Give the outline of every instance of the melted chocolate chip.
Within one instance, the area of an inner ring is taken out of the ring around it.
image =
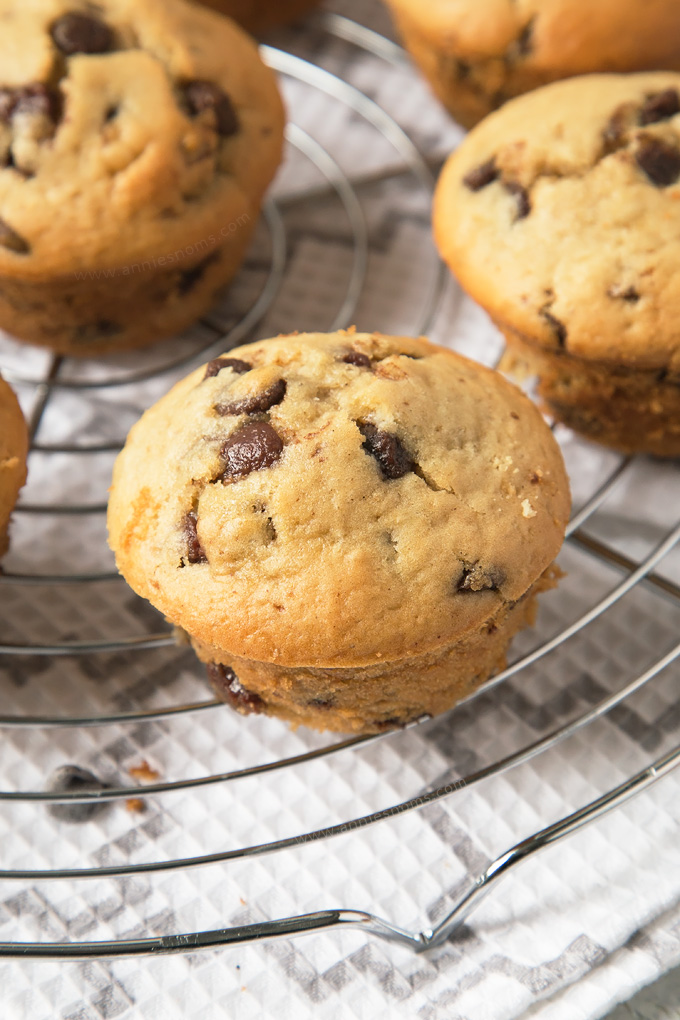
[[[335,703],[334,698],[312,698],[308,703],[310,707],[317,709],[329,709],[333,707]]]
[[[13,89],[9,88],[0,88],[0,121],[9,123],[16,114],[27,113],[46,116],[55,122],[60,118],[60,95],[42,83],[33,83],[22,87]]]
[[[208,663],[206,667],[209,680],[217,695],[233,708],[242,714],[261,713],[265,708],[265,702],[257,693],[250,691],[243,687],[238,678],[231,667],[216,663]]]
[[[500,173],[496,165],[494,156],[492,158],[467,173],[463,178],[463,184],[471,191],[476,192],[482,189],[497,179]]]
[[[93,16],[74,11],[66,14],[53,23],[51,30],[52,39],[61,52],[68,56],[78,53],[91,54],[98,54],[107,52],[112,48],[114,39],[111,29],[99,19]]]
[[[29,244],[3,220],[0,220],[0,246],[1,246],[17,254],[27,254],[30,250]]]
[[[15,101],[15,90],[8,88],[0,88],[0,122],[9,123],[14,109]]]
[[[178,288],[179,293],[183,295],[191,292],[204,276],[207,268],[219,258],[219,252],[213,252],[212,254],[194,266],[180,273]]]
[[[563,322],[546,309],[542,309],[540,313],[550,327],[557,341],[560,346],[565,346],[567,338],[567,329]]]
[[[370,368],[372,363],[370,358],[365,354],[356,350],[351,350],[341,358],[342,362],[359,367],[365,367]]]
[[[676,89],[670,88],[661,92],[648,96],[640,110],[639,119],[640,125],[646,125],[668,119],[680,112],[680,99]]]
[[[632,286],[624,288],[619,285],[613,285],[608,289],[607,293],[609,297],[622,300],[631,303],[635,303],[640,300],[640,295],[636,288]]]
[[[250,371],[252,367],[249,363],[237,358],[220,357],[209,362],[206,367],[204,379],[210,378],[216,376],[222,369],[231,368],[235,373],[240,374]]]
[[[652,183],[659,188],[668,187],[675,183],[680,175],[680,150],[658,138],[647,136],[642,139],[634,157],[638,165]]]
[[[402,728],[406,725],[404,721],[397,717],[391,717],[381,720],[373,720],[371,725],[380,730],[387,730],[391,729]]]
[[[534,23],[535,19],[531,18],[523,27],[516,41],[515,49],[517,57],[525,57],[529,55],[533,48],[533,39]]]
[[[370,423],[358,423],[359,430],[364,438],[362,448],[376,459],[384,477],[391,479],[398,479],[414,469],[414,464],[398,437],[382,430]]]
[[[463,594],[484,591],[497,591],[505,579],[505,574],[500,568],[494,567],[483,568],[478,564],[465,564],[456,586],[456,591]]]
[[[524,218],[528,216],[531,210],[531,205],[528,191],[518,182],[510,180],[502,182],[507,192],[514,197],[516,204],[516,220]]]
[[[187,545],[187,561],[191,564],[207,563],[207,557],[199,539],[197,531],[197,516],[196,512],[192,510],[185,515],[182,526]]]
[[[281,403],[286,393],[286,380],[279,379],[260,393],[247,396],[228,403],[215,405],[215,412],[223,416],[245,414],[251,414],[267,411],[272,407]]]
[[[218,86],[212,82],[201,80],[195,80],[187,84],[184,88],[184,94],[186,102],[191,114],[196,115],[206,110],[214,109],[218,133],[223,137],[228,137],[238,132],[240,126],[238,117],[229,96]]]
[[[83,323],[75,327],[73,331],[73,336],[74,342],[81,344],[90,343],[95,343],[116,336],[122,332],[123,328],[120,324],[108,319],[101,319],[91,323]]]
[[[603,130],[602,135],[604,155],[616,152],[627,144],[629,130],[634,125],[635,107],[633,103],[624,103],[615,109]]]
[[[267,422],[254,421],[243,425],[222,445],[221,456],[226,465],[220,477],[225,483],[238,480],[257,470],[272,466],[280,457],[283,450],[283,442],[273,427]]]
[[[104,790],[108,788],[108,784],[101,781],[91,772],[74,765],[65,765],[56,769],[52,774],[47,785],[47,792],[58,793],[83,793]],[[49,813],[55,818],[61,821],[72,823],[86,822],[110,806],[109,802],[101,800],[82,803],[51,803],[48,808]]]

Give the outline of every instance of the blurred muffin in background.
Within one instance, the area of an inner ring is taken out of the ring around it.
[[[0,376],[0,557],[7,551],[9,518],[18,496],[19,491],[26,480],[26,461],[28,449],[28,437],[26,424],[17,399],[9,385]]]
[[[468,129],[508,99],[555,80],[596,71],[620,72],[680,68],[680,15],[677,0],[565,0],[386,0],[407,49],[442,103],[459,123]]]
[[[237,21],[246,30],[255,34],[260,34],[275,27],[292,22],[300,18],[318,4],[318,0],[196,0]]]
[[[554,83],[515,99],[474,128],[445,164],[436,189],[433,230],[441,254],[463,287],[490,315],[509,343],[502,368],[518,376],[538,376],[538,392],[549,414],[584,436],[626,453],[644,452],[663,457],[680,457],[680,273],[680,74],[671,71],[624,75],[589,75]]]
[[[238,269],[257,221],[262,196],[281,159],[284,112],[273,73],[262,63],[253,40],[229,19],[183,0],[102,0],[96,7],[77,0],[35,0],[30,5],[0,0],[0,326],[19,338],[70,355],[89,355],[141,346],[182,330],[198,318]]]

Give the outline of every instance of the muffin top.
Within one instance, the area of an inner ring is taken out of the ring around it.
[[[569,508],[569,491],[560,451],[538,411],[522,393],[496,373],[425,340],[348,332],[283,336],[239,348],[183,379],[135,424],[115,467],[109,507],[109,539],[121,571],[132,587],[198,640],[240,656],[289,665],[361,665],[436,649],[477,627],[523,595],[560,549]]]
[[[595,75],[555,83],[514,100],[479,124],[446,163],[436,190],[434,210],[435,235],[442,255],[467,291],[503,326],[519,331],[528,342],[588,359],[680,374],[680,275],[677,268],[680,258],[680,73],[651,73],[625,76]]]
[[[160,256],[219,235],[241,216],[253,214],[280,157],[283,125],[282,108],[274,77],[262,63],[252,40],[232,22],[205,8],[178,0],[100,0],[96,5],[77,0],[0,1],[0,274],[33,277],[127,264],[151,254]]]
[[[677,67],[680,59],[680,27],[676,0],[599,0],[589,3],[584,0],[427,0],[388,0],[390,6],[413,21],[432,44],[473,62],[502,56],[508,71],[525,69],[566,76],[602,69],[614,71]]]
[[[20,489],[26,478],[26,461],[28,446],[27,430],[24,418],[14,393],[7,383],[0,376],[0,555],[4,550],[4,539],[3,530],[15,503]]]

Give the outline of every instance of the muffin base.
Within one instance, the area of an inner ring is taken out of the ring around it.
[[[364,667],[288,667],[279,664],[253,661],[192,641],[199,658],[208,665],[208,677],[217,696],[242,714],[262,713],[288,720],[293,726],[305,725],[314,729],[357,734],[369,734],[399,728],[417,719],[442,713],[470,694],[493,674],[504,668],[509,643],[518,631],[534,622],[536,611],[536,595],[556,585],[560,572],[553,563],[521,599],[513,604],[506,603],[475,632],[469,633],[449,645],[411,657],[375,663]]]
[[[211,305],[219,293],[237,273],[257,222],[258,214],[243,214],[223,244],[192,246],[159,258],[149,257],[132,264],[104,271],[90,271],[57,278],[25,280],[0,276],[0,323],[18,340],[46,347],[66,356],[87,357],[146,346],[180,332],[195,322]]]
[[[680,457],[680,379],[669,378],[664,370],[631,368],[615,364],[585,360],[560,349],[551,350],[539,347],[517,332],[498,324],[509,344],[499,368],[503,371],[518,378],[538,376],[538,393],[547,412],[576,432],[592,440],[625,453],[645,453],[664,458]]]

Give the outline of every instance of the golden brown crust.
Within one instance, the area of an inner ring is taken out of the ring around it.
[[[85,354],[147,343],[186,325],[211,303],[215,291],[234,274],[255,224],[261,198],[281,157],[283,113],[273,74],[262,64],[253,41],[233,23],[206,9],[176,0],[101,0],[96,17],[113,36],[108,52],[66,54],[53,40],[55,27],[66,14],[93,12],[81,0],[39,0],[26,6],[0,0],[0,59],[3,93],[13,112],[0,123],[0,220],[0,323],[20,337],[68,353]],[[205,95],[195,102],[188,92],[193,82],[206,82],[226,96],[235,120],[219,119]],[[21,98],[27,88],[44,90],[38,103]]]
[[[568,485],[558,447],[532,403],[498,374],[423,340],[343,332],[274,338],[238,349],[224,357],[246,361],[251,370],[225,368],[206,379],[201,368],[178,384],[135,425],[115,468],[109,508],[110,543],[127,582],[199,642],[243,658],[291,666],[350,668],[434,653],[476,632],[505,605],[521,598],[557,555],[569,511]],[[225,448],[243,427],[257,421],[278,433],[283,447],[266,465],[223,481],[228,461]],[[404,469],[387,478],[372,444],[371,427],[393,444],[396,462],[405,451]],[[223,410],[249,406],[252,413]]]
[[[675,0],[600,0],[586,8],[582,0],[434,0],[425,4],[417,0],[387,0],[406,46],[441,100],[460,122],[469,128],[508,99],[558,79],[599,71],[605,72],[680,69],[680,27]]]
[[[17,400],[9,385],[0,376],[0,555],[5,553],[7,546],[7,528],[11,512],[15,504],[19,491],[26,479],[26,461],[28,449],[28,435],[25,421]]]

